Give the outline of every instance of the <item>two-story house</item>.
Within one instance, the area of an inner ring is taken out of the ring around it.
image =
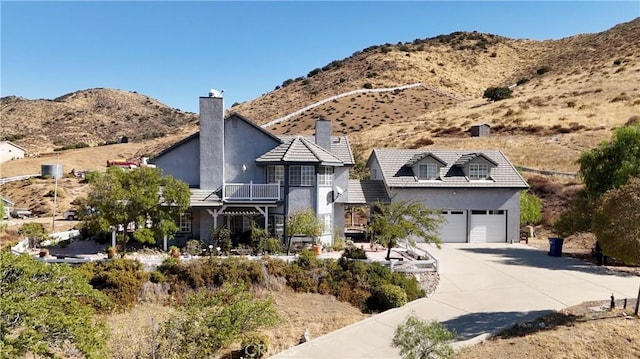
[[[371,182],[378,182],[385,188],[387,197],[394,201],[412,200],[422,202],[430,208],[439,210],[445,220],[440,229],[441,242],[506,242],[519,240],[520,214],[520,191],[529,187],[526,182],[500,150],[479,150],[473,151],[451,150],[397,149],[374,149],[367,162],[370,169]]]
[[[341,231],[344,226],[344,211],[348,196],[349,169],[355,162],[346,136],[332,136],[331,122],[323,119],[316,121],[315,136],[276,136],[240,115],[234,114],[224,117],[223,97],[213,89],[207,97],[200,97],[199,132],[177,143],[158,154],[152,161],[163,173],[184,181],[191,187],[191,208],[179,221],[180,231],[178,235],[187,238],[199,238],[204,241],[209,241],[211,230],[225,224],[236,238],[248,234],[252,221],[269,229],[272,234],[283,239],[288,215],[307,208],[312,209],[325,225],[321,238],[322,243],[331,244],[335,231]]]

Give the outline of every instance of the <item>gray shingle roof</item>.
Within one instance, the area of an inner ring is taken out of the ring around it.
[[[476,158],[481,157],[483,158],[495,166],[497,166],[497,162],[493,160],[487,156],[482,153],[477,153],[473,152],[475,153],[468,153],[461,156],[458,159],[454,164],[456,166],[461,167],[465,165],[472,160]]]
[[[222,202],[217,192],[211,190],[207,190],[191,188],[190,191],[191,191],[190,202],[190,207],[212,207],[221,206]]]
[[[433,150],[429,152],[449,164],[441,169],[441,180],[418,180],[410,169],[405,166],[413,156],[424,152],[423,150],[401,149],[374,149],[369,161],[377,160],[381,169],[383,180],[388,187],[430,187],[434,188],[447,187],[497,188],[528,188],[528,184],[500,150]],[[459,167],[455,165],[460,158],[472,153],[481,153],[488,159],[496,163],[496,167],[491,170],[491,180],[475,180],[471,181],[466,178]]]
[[[304,137],[295,137],[293,138],[280,138],[284,143],[269,151],[256,159],[256,162],[264,164],[273,163],[317,163],[325,165],[341,166],[344,164],[342,160],[326,150]]]
[[[348,198],[346,203],[353,204],[370,204],[378,201],[383,202],[390,202],[388,197],[386,191],[383,181],[377,180],[349,180]]]
[[[445,166],[448,164],[441,159],[430,152],[422,152],[414,155],[412,157],[405,165],[408,166],[413,166],[414,164],[427,157],[431,157],[442,165]]]
[[[352,165],[355,163],[354,159],[348,139],[346,136],[332,136],[331,141],[331,154],[342,161],[344,165]],[[301,137],[310,142],[315,144],[315,140],[314,136],[277,136],[284,142],[289,141],[297,137]]]

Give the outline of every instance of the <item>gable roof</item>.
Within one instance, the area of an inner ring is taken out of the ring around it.
[[[232,113],[224,119],[225,122],[233,118],[240,119],[271,138],[280,143],[283,141],[278,137],[274,135],[260,126],[259,126],[252,121],[241,115],[236,113]],[[178,147],[194,139],[199,139],[200,130],[199,131],[177,142],[158,153],[158,154],[150,159],[151,162]]]
[[[285,140],[282,144],[269,151],[256,159],[256,162],[261,164],[278,163],[318,163],[324,165],[342,166],[343,162],[325,149],[303,137],[297,137]]]
[[[494,166],[498,166],[498,163],[484,154],[482,153],[474,152],[472,153],[468,153],[461,156],[458,159],[454,164],[454,165],[458,167],[462,167],[468,163],[469,162],[477,158],[483,158]]]
[[[447,166],[447,163],[442,160],[431,152],[421,152],[423,153],[418,153],[413,156],[412,157],[404,166],[411,167],[421,160],[427,157],[431,157],[432,158],[438,162],[443,166]]]
[[[402,149],[374,149],[367,163],[369,167],[372,161],[378,161],[382,178],[387,187],[421,187],[442,188],[455,187],[478,188],[528,188],[528,184],[500,150],[479,150],[475,151],[457,150],[434,150],[430,152],[449,164],[441,170],[440,180],[417,180],[411,170],[405,166],[413,156],[420,154],[422,150]],[[497,165],[491,172],[491,180],[485,180],[469,181],[464,175],[460,167],[456,164],[460,158],[464,157],[467,162],[467,156],[471,153],[480,154]]]

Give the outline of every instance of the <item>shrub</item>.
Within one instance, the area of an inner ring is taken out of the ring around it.
[[[374,86],[370,83],[365,83],[363,86],[363,88],[368,89],[372,89],[373,87]]]
[[[194,239],[187,241],[184,250],[187,254],[194,256],[200,255],[202,254],[203,244],[200,240]]]
[[[382,310],[386,310],[394,308],[404,306],[407,302],[407,295],[402,288],[396,285],[390,284],[385,284],[375,289],[375,293],[370,299],[377,301],[376,306]]]
[[[88,280],[92,287],[101,291],[120,309],[125,309],[133,307],[137,302],[144,283],[149,279],[149,274],[145,272],[141,263],[137,260],[115,259],[115,260],[99,262],[90,262],[82,265],[80,269]]]
[[[261,239],[258,245],[258,253],[262,253],[275,254],[280,253],[284,250],[282,250],[282,245],[280,239],[271,237],[272,238]]]
[[[536,70],[537,75],[542,75],[552,70],[551,69],[549,66],[543,66]]]
[[[491,101],[497,101],[505,99],[510,98],[512,94],[512,90],[507,87],[490,87],[485,90],[485,91],[483,95],[483,98],[487,98]]]
[[[320,68],[316,68],[312,70],[308,73],[307,77],[312,77],[316,75],[322,71]]]
[[[366,253],[364,249],[359,248],[355,246],[350,246],[345,248],[344,252],[342,255],[343,258],[356,259],[367,259]]]
[[[524,84],[528,82],[530,80],[527,78],[520,78],[516,83],[518,86]]]

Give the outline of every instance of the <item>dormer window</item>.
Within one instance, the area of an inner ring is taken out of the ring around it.
[[[470,163],[469,166],[469,179],[472,180],[481,180],[488,179],[489,177],[489,165],[486,163]]]
[[[439,176],[439,169],[437,164],[433,163],[426,163],[424,164],[420,164],[419,167],[419,179],[424,180],[434,180],[438,178]]]

